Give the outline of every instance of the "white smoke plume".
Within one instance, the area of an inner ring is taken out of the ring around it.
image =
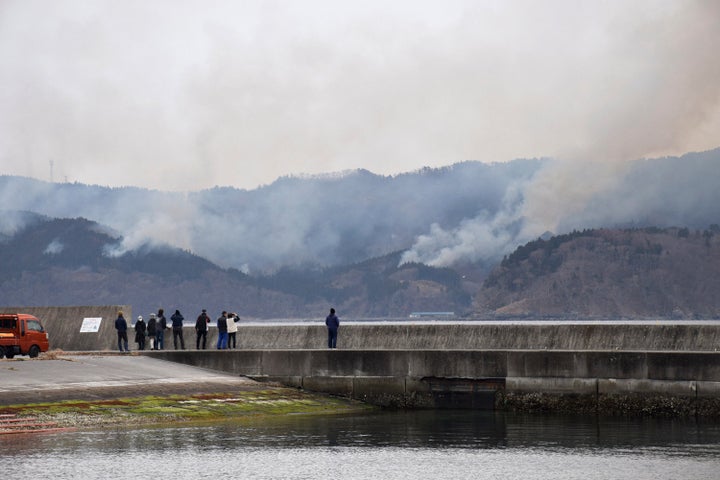
[[[569,138],[566,146],[557,152],[558,159],[546,163],[530,182],[521,186],[522,210],[506,209],[491,217],[484,214],[464,221],[458,228],[447,231],[434,226],[428,234],[419,237],[413,246],[403,257],[404,261],[422,261],[437,266],[447,266],[462,261],[499,257],[516,246],[548,232],[561,233],[563,227],[597,226],[584,221],[581,214],[589,208],[596,213],[603,205],[590,206],[590,202],[610,191],[622,181],[630,166],[629,160],[672,152],[689,144],[699,131],[715,126],[720,105],[720,15],[720,2],[694,1],[667,5],[665,9],[649,12],[645,23],[625,25],[619,18],[612,26],[616,31],[616,41],[601,52],[589,52],[585,67],[574,76],[564,92],[546,92],[570,111],[567,120],[581,124],[577,138]],[[613,211],[606,212],[604,220],[625,220],[624,213],[632,207],[617,201]],[[522,221],[522,229],[513,236],[507,228],[502,235],[494,235],[509,220],[514,222]],[[573,118],[573,105],[585,105],[582,117]],[[566,225],[569,218],[575,219],[575,225]]]
[[[43,253],[47,255],[54,255],[58,254],[62,252],[64,248],[64,244],[57,239],[55,239],[46,247]]]
[[[432,266],[451,266],[459,263],[474,262],[482,260],[494,260],[500,255],[507,253],[516,240],[517,226],[521,219],[522,198],[520,196],[521,184],[512,184],[508,189],[500,210],[494,214],[485,211],[473,219],[464,219],[459,226],[451,229],[444,229],[437,224],[432,225],[429,234],[419,236],[411,249],[403,253],[400,264],[411,262],[423,263]]]

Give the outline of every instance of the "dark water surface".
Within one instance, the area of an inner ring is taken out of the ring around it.
[[[3,478],[98,479],[121,478],[162,478],[185,479],[208,478],[305,479],[478,479],[720,479],[720,423],[686,420],[630,419],[505,414],[465,411],[422,411],[418,412],[388,412],[356,416],[290,417],[200,426],[164,428],[111,429],[52,434],[0,436],[0,461]]]

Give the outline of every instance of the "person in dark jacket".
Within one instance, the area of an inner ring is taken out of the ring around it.
[[[150,350],[157,350],[157,342],[155,339],[155,333],[157,330],[157,320],[154,313],[150,313],[150,319],[147,324],[147,334],[150,339]]]
[[[195,328],[197,337],[196,342],[196,349],[200,349],[200,341],[202,337],[202,349],[206,349],[206,342],[207,338],[208,326],[210,319],[204,308],[201,313],[198,317],[196,321]]]
[[[138,316],[137,320],[134,327],[135,333],[135,341],[138,345],[138,349],[142,351],[145,349],[145,343],[146,331],[147,327],[144,321],[142,316]]]
[[[328,333],[328,348],[336,348],[338,330],[339,328],[339,320],[335,313],[335,309],[331,308],[330,313],[326,318],[325,322],[327,327]]]
[[[120,352],[129,352],[128,344],[127,329],[127,322],[124,317],[122,311],[118,311],[118,317],[115,321],[115,327],[117,331],[118,343],[118,348]]]
[[[160,350],[164,349],[164,334],[167,327],[167,321],[164,315],[164,309],[159,309],[157,314],[156,333],[156,350]]]
[[[177,309],[171,317],[173,335],[174,347],[176,351],[178,348],[178,337],[179,337],[182,351],[185,349],[183,333],[183,322],[184,318]]]
[[[218,336],[217,349],[227,349],[227,341],[228,337],[227,326],[228,319],[227,318],[227,312],[223,311],[221,315],[217,320]]]

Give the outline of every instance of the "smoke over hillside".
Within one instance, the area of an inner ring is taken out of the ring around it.
[[[488,165],[470,162],[443,169],[429,169],[393,177],[378,176],[363,170],[336,176],[280,179],[269,186],[250,191],[230,188],[218,188],[185,194],[129,188],[116,189],[72,184],[52,184],[16,177],[0,177],[0,200],[6,209],[31,211],[52,217],[84,217],[114,228],[124,240],[109,251],[113,254],[121,254],[148,243],[160,245],[166,243],[194,252],[222,266],[253,272],[266,271],[289,265],[333,265],[354,262],[406,248],[433,222],[449,228],[473,216],[481,209],[494,213],[501,208],[501,200],[510,184],[532,175],[540,161],[518,161],[505,164]],[[17,228],[17,223],[8,217],[6,229]]]
[[[582,125],[581,132],[553,161],[546,162],[531,180],[520,183],[508,190],[502,209],[493,216],[484,211],[449,230],[434,225],[417,240],[404,259],[439,266],[447,266],[462,260],[476,260],[505,252],[548,231],[562,233],[578,228],[634,223],[664,225],[696,225],[704,219],[717,218],[717,187],[720,183],[720,166],[717,154],[685,156],[681,161],[666,160],[641,165],[630,160],[678,148],[706,130],[720,102],[720,2],[687,2],[683,7],[648,15],[643,25],[617,24],[618,43],[605,54],[616,57],[616,70],[600,72],[597,67],[606,63],[590,55],[585,70],[578,73],[568,92],[556,99],[572,98],[586,106],[591,105],[590,114],[576,120]],[[595,85],[590,91],[582,91],[583,85]],[[655,45],[649,56],[646,46]],[[599,84],[590,81],[598,78],[605,79]]]
[[[720,221],[720,149],[681,157],[625,162],[612,178],[601,182],[601,171],[594,174],[597,181],[588,185],[576,183],[572,175],[551,184],[544,183],[546,173],[557,167],[554,160],[523,160],[491,165],[472,162],[389,177],[358,171],[336,176],[280,179],[267,187],[249,191],[230,188],[218,188],[185,194],[131,188],[116,189],[76,184],[53,184],[17,177],[0,177],[0,201],[6,210],[34,212],[51,217],[83,217],[113,228],[113,238],[123,238],[105,251],[110,256],[152,245],[169,244],[192,252],[225,267],[232,267],[252,274],[271,271],[284,266],[347,264],[405,249],[401,262],[417,262],[435,266],[455,266],[477,261],[493,262],[549,229],[558,234],[575,229],[623,226],[685,226],[701,229]],[[0,233],[7,236],[17,232],[31,216],[5,213],[0,218]],[[553,212],[552,223],[540,222],[543,204]],[[530,201],[536,202],[537,216],[530,216]],[[537,191],[540,184],[547,186],[541,197]]]

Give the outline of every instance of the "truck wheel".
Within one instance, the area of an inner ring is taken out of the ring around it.
[[[0,346],[0,359],[2,359],[3,358],[5,354],[4,349],[4,347]]]
[[[5,353],[5,355],[7,359],[12,359],[14,356],[14,352],[12,349],[8,349]]]
[[[39,356],[40,350],[38,346],[36,345],[32,345],[29,350],[28,354],[30,358],[35,358]]]

